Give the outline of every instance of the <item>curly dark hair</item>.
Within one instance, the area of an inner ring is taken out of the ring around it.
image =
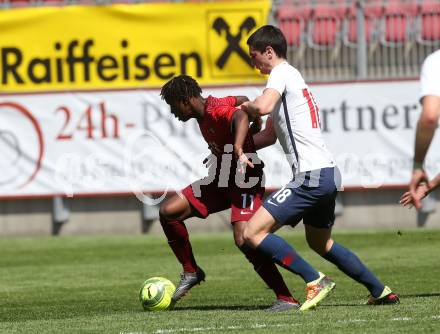
[[[162,99],[166,101],[167,104],[171,105],[177,102],[186,102],[192,97],[197,97],[201,95],[202,91],[196,80],[191,77],[187,75],[180,75],[175,77],[169,81],[162,87],[160,95]]]

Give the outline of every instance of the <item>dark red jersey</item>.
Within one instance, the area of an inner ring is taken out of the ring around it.
[[[234,141],[234,135],[232,129],[232,119],[237,107],[235,106],[237,102],[236,97],[232,96],[228,96],[223,98],[217,98],[212,96],[208,96],[205,105],[204,116],[199,125],[201,132],[204,138],[209,145],[215,144],[218,147],[223,151],[226,144],[230,144],[233,145]],[[243,151],[247,153],[255,153],[255,147],[253,141],[252,136],[249,132],[244,143]]]
[[[216,179],[222,175],[228,177],[228,182],[232,187],[236,186],[235,178],[237,167],[237,161],[233,156],[229,163],[230,168],[229,171],[223,170],[222,161],[225,155],[234,155],[233,149],[234,139],[233,127],[232,122],[233,116],[237,109],[236,105],[237,101],[234,96],[219,98],[208,96],[206,101],[203,119],[198,123],[202,134],[207,143],[211,146],[217,146],[223,153],[218,156],[216,172]],[[264,165],[263,162],[256,163],[254,168],[246,168],[245,180],[247,181],[249,177],[258,177],[262,181],[263,169]],[[252,135],[248,132],[243,148],[244,153],[255,153],[255,146],[253,140]],[[229,150],[225,150],[225,145],[229,145]]]

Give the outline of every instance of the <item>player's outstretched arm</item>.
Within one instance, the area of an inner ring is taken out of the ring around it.
[[[260,117],[255,117],[253,120],[251,125],[250,128],[249,128],[252,134],[255,134],[261,131],[261,129],[262,121]],[[236,101],[235,105],[236,107],[240,106],[244,103],[248,102],[249,100],[250,99],[246,96],[235,96]]]
[[[253,168],[254,166],[247,158],[243,151],[244,144],[249,128],[250,121],[249,116],[246,112],[240,109],[235,112],[233,117],[234,141],[234,153],[236,157],[240,162],[241,164],[245,164]]]
[[[254,101],[250,102],[246,102],[242,104],[241,109],[247,112],[251,116],[255,117],[256,116],[261,116],[265,115],[270,114],[278,102],[281,96],[277,90],[270,88],[266,88],[262,95],[258,96]]]
[[[440,97],[432,95],[428,95],[423,98],[423,110],[417,125],[415,147],[415,152],[414,161],[417,163],[423,163],[436,129],[438,125],[438,121],[440,116]]]
[[[412,177],[410,184],[409,190],[414,201],[414,205],[417,209],[421,207],[421,203],[417,196],[416,191],[419,186],[423,183],[428,183],[427,175],[422,166],[426,155],[438,124],[440,113],[440,97],[432,95],[423,96],[423,110],[417,125],[415,145],[414,166]]]

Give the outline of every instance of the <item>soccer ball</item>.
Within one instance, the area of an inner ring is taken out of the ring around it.
[[[144,310],[149,311],[165,310],[169,308],[172,302],[171,298],[173,294],[176,289],[173,283],[169,280],[165,278],[159,277],[153,277],[146,280],[142,285],[140,290],[139,297],[141,304]]]

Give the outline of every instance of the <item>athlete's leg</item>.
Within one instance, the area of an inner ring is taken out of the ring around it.
[[[243,253],[249,261],[253,265],[254,269],[270,289],[272,289],[276,295],[276,299],[298,304],[298,303],[292,296],[285,283],[283,278],[275,264],[263,254],[259,254],[256,250],[250,247],[244,243],[243,232],[247,222],[243,221],[238,221],[233,224],[234,240],[236,245]]]
[[[384,286],[378,279],[362,262],[353,252],[332,240],[331,235],[331,228],[318,228],[305,223],[306,238],[309,245],[312,249],[324,258],[337,266],[342,271],[350,277],[365,286],[375,298],[380,296],[384,290]]]
[[[183,267],[179,283],[176,288],[172,297],[172,301],[176,302],[186,294],[191,288],[205,279],[205,274],[202,269],[198,267],[194,257],[187,229],[183,221],[185,219],[194,216],[196,212],[194,208],[190,205],[189,200],[184,196],[176,194],[161,205],[160,210],[160,221],[168,242],[176,257]]]
[[[160,221],[164,231],[168,239],[169,244],[182,266],[185,273],[192,273],[196,272],[198,267],[194,258],[187,229],[183,221],[188,218],[195,216],[202,218],[206,218],[209,214],[223,210],[229,207],[229,202],[224,195],[224,190],[218,188],[216,183],[212,182],[208,184],[198,185],[197,192],[193,192],[193,185],[201,182],[197,181],[195,183],[184,188],[181,193],[173,196],[161,205],[160,212]]]
[[[308,244],[310,248],[323,257],[327,252],[331,249],[334,242],[331,236],[331,228],[314,228],[312,225],[304,224],[305,228],[306,238]]]
[[[182,265],[184,272],[197,272],[197,265],[193,254],[188,232],[184,223],[184,220],[195,215],[194,214],[193,209],[186,197],[176,194],[161,204],[160,211],[160,222],[169,244],[175,255],[178,260]]]
[[[300,309],[304,311],[315,307],[335,288],[335,283],[323,274],[319,273],[297,254],[295,250],[283,239],[270,232],[283,225],[289,225],[294,226],[319,202],[322,196],[319,192],[312,192],[310,181],[312,178],[312,172],[307,172],[300,176],[304,180],[304,184],[297,184],[293,187],[285,187],[270,196],[247,224],[244,234],[245,241],[253,247],[256,248],[270,257],[275,262],[288,270],[301,276],[307,284],[307,297]],[[301,178],[298,176],[298,182]]]
[[[362,284],[370,291],[373,297],[380,296],[384,290],[384,286],[376,277],[360,260],[354,253],[333,241],[331,237],[331,233],[335,218],[335,201],[337,194],[337,188],[335,184],[335,171],[332,169],[323,169],[320,174],[319,185],[320,186],[310,191],[317,195],[320,199],[312,209],[305,215],[303,220],[305,227],[306,238],[309,245],[312,249],[327,260],[333,263],[342,271],[350,277]]]
[[[246,225],[243,236],[246,243],[253,248],[261,252],[286,269],[301,276],[306,283],[314,281],[320,277],[319,273],[309,264],[282,238],[270,232],[275,230],[280,226],[264,206],[262,205]]]
[[[244,232],[244,237],[247,243],[256,248],[256,249],[272,259],[276,263],[293,273],[300,275],[307,284],[306,289],[307,293],[306,300],[299,310],[305,311],[309,310],[317,306],[335,287],[335,283],[323,274],[318,272],[309,264],[282,238],[269,232],[279,227],[272,215],[262,206],[248,223]]]
[[[205,280],[205,273],[196,263],[193,253],[187,230],[183,220],[190,217],[195,216],[202,218],[206,218],[209,214],[223,210],[228,207],[229,201],[225,200],[224,193],[217,188],[215,184],[212,183],[203,187],[196,197],[191,185],[182,190],[182,194],[173,196],[166,202],[162,204],[160,211],[161,224],[168,239],[169,244],[183,268],[180,280],[172,297],[173,302],[177,301],[181,298],[194,286]]]

